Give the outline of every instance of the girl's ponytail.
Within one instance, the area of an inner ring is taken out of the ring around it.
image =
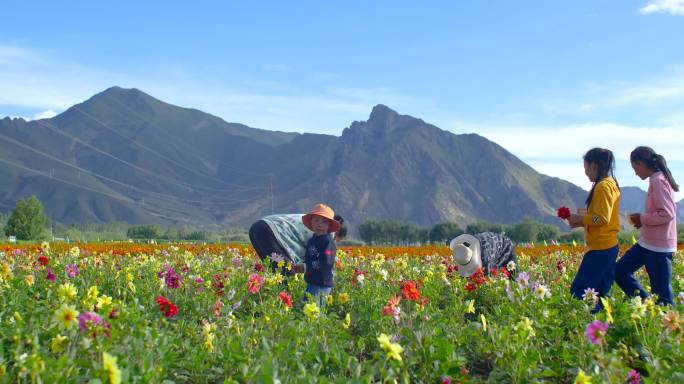
[[[679,186],[675,181],[667,165],[665,158],[661,155],[655,153],[655,163],[658,169],[664,174],[670,185],[674,191],[679,191]]]

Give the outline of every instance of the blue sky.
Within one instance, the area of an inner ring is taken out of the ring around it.
[[[411,1],[341,2],[300,1],[292,2],[119,2],[103,5],[98,2],[5,2],[0,32],[0,116],[44,117],[55,114],[113,85],[138,88],[169,103],[205,110],[229,121],[275,130],[338,134],[354,120],[366,120],[373,106],[381,103],[456,133],[475,132],[492,139],[540,171],[588,187],[580,156],[593,145],[612,148],[618,157],[618,180],[624,185],[647,186],[633,175],[627,158],[633,146],[650,144],[670,161],[675,177],[684,183],[684,38],[684,0],[571,1],[567,2],[523,1],[415,2]]]

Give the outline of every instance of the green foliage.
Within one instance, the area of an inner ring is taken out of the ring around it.
[[[525,242],[536,241],[539,233],[539,224],[536,222],[528,218],[519,223],[512,226],[507,233],[507,234],[514,242],[518,243]]]
[[[39,240],[45,237],[45,227],[47,220],[43,212],[43,206],[36,196],[32,196],[28,198],[18,200],[15,208],[10,217],[4,230],[7,235],[15,235],[20,240]]]
[[[443,222],[435,225],[430,229],[428,238],[431,242],[438,243],[445,243],[457,236],[463,234],[464,230],[455,223],[451,222]]]
[[[506,231],[506,226],[502,224],[494,223],[489,223],[485,221],[479,221],[470,224],[465,228],[465,233],[472,234],[487,232],[502,233]]]
[[[369,220],[359,226],[359,233],[363,241],[369,244],[400,244],[404,245],[422,243],[428,241],[428,229],[420,227],[413,223],[409,223],[389,220]]]
[[[159,238],[161,234],[161,230],[158,226],[154,225],[145,225],[141,226],[135,226],[128,229],[127,234],[128,237],[134,239],[155,239]]]

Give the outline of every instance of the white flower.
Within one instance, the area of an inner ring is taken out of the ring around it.
[[[509,271],[514,271],[516,268],[516,263],[512,260],[507,263],[506,268]]]
[[[379,272],[383,280],[387,281],[388,280],[388,276],[389,274],[387,270],[383,269],[382,268]]]
[[[80,254],[80,249],[77,247],[75,246],[70,249],[70,255],[73,257],[78,257]]]
[[[358,274],[356,278],[358,283],[362,285],[363,285],[365,280],[365,276],[362,274]]]
[[[534,295],[539,299],[544,300],[545,298],[549,298],[551,295],[549,288],[542,284],[540,284],[535,287],[534,291]]]
[[[582,297],[583,300],[591,304],[595,304],[598,300],[598,292],[592,288],[590,287],[585,289],[583,294]]]
[[[682,292],[680,292],[677,297],[678,297],[678,301],[681,303],[684,303],[684,291]]]

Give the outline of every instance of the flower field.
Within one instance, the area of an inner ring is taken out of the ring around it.
[[[131,382],[172,383],[295,382],[382,382],[479,383],[483,382],[614,383],[661,383],[684,382],[684,302],[684,252],[678,252],[673,259],[673,284],[677,305],[669,308],[657,307],[652,300],[628,300],[615,285],[602,313],[590,315],[596,299],[592,292],[586,292],[584,301],[572,299],[568,291],[584,249],[560,245],[517,248],[519,262],[488,277],[481,274],[462,279],[449,259],[447,247],[344,248],[339,249],[335,289],[323,305],[303,301],[305,285],[300,275],[285,278],[259,262],[250,248],[240,244],[208,245],[145,245],[125,243],[57,244],[0,247],[0,383],[30,382],[59,383],[108,383]],[[643,269],[638,276],[648,285]]]

